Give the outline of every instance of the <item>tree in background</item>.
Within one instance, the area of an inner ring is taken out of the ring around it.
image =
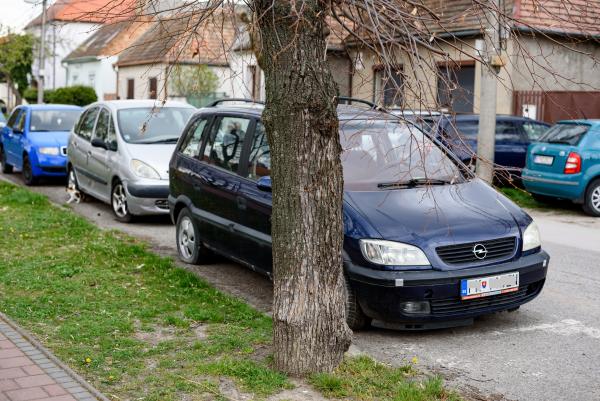
[[[218,78],[214,72],[206,65],[185,65],[177,64],[170,71],[170,94],[187,98],[200,98],[214,94],[218,86]]]
[[[10,33],[0,39],[0,70],[6,77],[8,85],[18,98],[16,104],[20,104],[20,99],[28,85],[28,78],[31,74],[31,68],[33,60],[33,50],[34,38],[28,34],[18,34]]]

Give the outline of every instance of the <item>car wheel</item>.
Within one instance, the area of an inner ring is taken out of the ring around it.
[[[348,279],[345,276],[344,280],[344,284],[346,303],[346,320],[348,325],[353,331],[357,331],[366,328],[370,323],[370,319],[364,313],[357,300],[355,291],[351,286]]]
[[[178,215],[176,226],[176,240],[178,252],[180,259],[186,263],[192,264],[209,263],[212,261],[214,254],[202,243],[198,228],[189,209],[185,207]]]
[[[127,223],[132,221],[133,217],[129,211],[127,201],[127,197],[125,188],[123,184],[119,179],[114,184],[111,193],[111,198],[112,210],[118,221]]]
[[[600,217],[600,179],[597,179],[591,183],[586,192],[586,196],[584,204],[583,209],[585,213],[595,217]]]
[[[1,169],[2,173],[9,174],[13,172],[13,166],[9,164],[7,164],[6,160],[6,156],[3,147],[0,147],[0,159]]]
[[[71,192],[75,194],[76,193],[78,193],[79,200],[84,200],[84,195],[80,188],[79,187],[76,175],[74,170],[72,166],[69,166],[67,172],[67,192]]]
[[[27,155],[26,154],[23,158],[23,169],[22,171],[25,183],[27,186],[31,186],[37,184],[38,179],[33,174],[32,167],[29,159]]]

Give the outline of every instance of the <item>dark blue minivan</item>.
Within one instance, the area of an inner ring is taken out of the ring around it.
[[[467,324],[480,315],[515,309],[536,297],[542,291],[550,257],[541,248],[538,230],[530,216],[487,184],[473,176],[467,167],[443,145],[414,126],[387,114],[348,106],[338,106],[345,188],[343,216],[345,236],[343,254],[347,293],[347,315],[350,328],[360,329],[372,321],[395,328],[420,329]],[[190,120],[171,159],[169,204],[172,218],[176,225],[176,240],[180,258],[187,263],[201,263],[214,251],[270,276],[272,267],[270,223],[271,210],[270,153],[264,126],[261,121],[262,107],[255,105],[246,106],[221,104],[199,110]]]

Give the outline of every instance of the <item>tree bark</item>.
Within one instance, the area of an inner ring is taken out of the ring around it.
[[[326,24],[327,4],[318,0],[306,0],[297,3],[283,0],[254,0],[254,9],[256,34],[255,46],[259,64],[265,73],[266,105],[263,116],[271,151],[271,173],[273,188],[272,236],[273,240],[274,294],[273,304],[275,367],[284,372],[300,376],[315,372],[330,371],[339,365],[351,341],[351,332],[345,321],[345,303],[342,261],[343,227],[342,215],[343,179],[340,155],[339,126],[336,109],[337,88],[326,60]]]

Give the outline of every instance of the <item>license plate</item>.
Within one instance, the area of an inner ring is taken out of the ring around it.
[[[461,298],[464,300],[502,294],[517,291],[519,287],[519,272],[514,272],[505,274],[480,278],[470,279],[465,279],[461,280]]]
[[[552,165],[553,163],[554,157],[552,156],[536,155],[534,158],[534,163],[538,164],[547,165]]]

